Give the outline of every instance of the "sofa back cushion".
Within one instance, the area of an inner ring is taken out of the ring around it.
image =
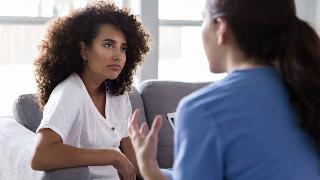
[[[15,120],[19,123],[24,126],[28,129],[34,132],[35,132],[38,127],[39,126],[42,119],[42,111],[41,111],[37,102],[37,99],[35,94],[25,94],[18,97],[13,105],[13,115]],[[136,88],[133,88],[129,95],[129,96],[133,111],[138,108],[142,110],[141,117],[141,123],[146,122],[146,118],[144,112],[144,106],[140,95]]]
[[[147,122],[146,116],[145,113],[144,105],[141,97],[140,94],[136,88],[133,88],[132,91],[131,91],[129,96],[132,108],[132,113],[137,109],[139,109],[141,113],[141,117],[139,123],[140,125],[145,122]]]
[[[153,121],[154,117],[158,114],[162,115],[164,121],[161,129],[159,133],[158,152],[158,160],[160,168],[168,168],[172,167],[173,161],[173,129],[169,122],[167,118],[167,113],[175,112],[180,99],[196,90],[209,84],[210,83],[188,83],[168,81],[161,81],[149,80],[151,81],[146,81],[140,84],[138,88],[140,92],[144,105],[145,109],[145,113],[147,118],[147,122],[150,128]]]
[[[28,129],[34,132],[35,132],[40,123],[40,122],[42,118],[42,112],[39,107],[37,103],[37,98],[35,94],[23,94],[25,95],[21,95],[18,97],[13,105],[13,115],[15,120],[19,123],[24,126]]]

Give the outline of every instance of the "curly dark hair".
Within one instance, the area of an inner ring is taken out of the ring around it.
[[[87,46],[91,46],[93,41],[98,35],[100,26],[104,24],[112,24],[123,33],[127,41],[126,62],[124,68],[116,80],[105,80],[106,91],[111,95],[120,95],[127,91],[131,91],[131,86],[133,82],[133,76],[136,70],[137,66],[141,64],[143,60],[143,56],[149,51],[148,43],[151,37],[146,33],[141,24],[134,15],[130,14],[129,9],[120,9],[112,3],[107,3],[102,1],[73,11],[67,16],[59,18],[49,25],[49,29],[45,38],[40,45],[40,54],[34,63],[36,80],[38,88],[38,102],[42,111],[47,102],[51,93],[56,86],[74,72],[80,74],[83,69],[83,60],[80,51],[80,42],[84,42]]]

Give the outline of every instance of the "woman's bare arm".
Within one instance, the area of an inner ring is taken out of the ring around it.
[[[71,146],[64,144],[60,136],[56,133],[50,129],[42,129],[37,135],[36,142],[36,146],[32,160],[32,164],[31,165],[32,169],[37,170],[45,171],[57,169],[74,167],[89,166],[109,165],[113,165],[119,172],[126,175],[131,173],[132,170],[134,175],[134,167],[126,158],[122,153],[115,150],[101,149],[96,150],[79,148]]]

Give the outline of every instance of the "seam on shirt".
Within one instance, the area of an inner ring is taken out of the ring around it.
[[[56,133],[62,138],[62,139],[64,143],[66,139],[66,135],[64,135],[60,129],[50,124],[46,124],[39,128],[36,133],[38,133],[41,129],[45,129],[47,128],[52,130]]]

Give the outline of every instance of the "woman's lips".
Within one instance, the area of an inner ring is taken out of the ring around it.
[[[107,65],[107,67],[113,70],[117,71],[121,70],[121,66],[117,65]]]

